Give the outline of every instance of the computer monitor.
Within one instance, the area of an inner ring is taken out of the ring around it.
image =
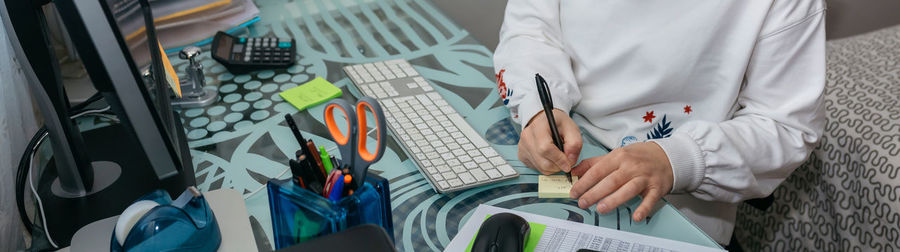
[[[161,58],[166,56],[161,53],[156,38],[151,11],[147,0],[70,0],[54,1],[66,30],[82,61],[91,81],[117,116],[120,123],[83,132],[79,131],[70,118],[69,107],[58,64],[50,43],[46,18],[38,1],[0,0],[0,14],[14,50],[45,120],[53,148],[53,161],[47,164],[36,186],[38,195],[42,198],[48,235],[60,247],[68,245],[73,234],[81,227],[97,220],[119,214],[135,199],[155,189],[165,189],[175,197],[188,186],[196,184],[190,155],[180,118],[172,108],[169,99],[169,89],[164,77]]]
[[[177,175],[180,171],[191,167],[183,129],[170,104],[168,87],[163,72],[160,52],[156,40],[150,8],[141,8],[141,1],[146,5],[146,0],[103,0],[99,1],[60,1],[56,3],[68,31],[97,90],[104,94],[107,102],[119,108],[128,118],[122,122],[130,125],[144,150],[158,178],[163,179]],[[142,75],[149,70],[149,78],[147,79]]]

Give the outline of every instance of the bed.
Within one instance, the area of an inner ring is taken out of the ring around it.
[[[826,123],[825,134],[808,161],[796,170],[774,193],[774,203],[764,211],[745,204],[740,207],[735,232],[736,237],[743,248],[752,251],[896,251],[900,250],[900,169],[900,25],[866,34],[827,42],[827,82],[825,91]]]

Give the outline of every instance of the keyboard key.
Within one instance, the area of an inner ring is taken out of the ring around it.
[[[476,182],[475,178],[470,174],[467,172],[463,172],[465,173],[461,173],[457,174],[462,181],[466,184],[470,184]]]
[[[490,162],[495,165],[499,165],[498,166],[506,163],[506,161],[501,157],[492,157],[491,159],[490,157]]]
[[[442,178],[443,176],[445,180],[454,179],[452,178],[457,178],[456,174],[453,172],[445,172],[441,174]]]
[[[447,189],[449,188],[449,184],[445,181],[439,181],[438,183],[438,187],[442,189]]]
[[[462,186],[463,184],[461,180],[459,179],[453,178],[455,179],[448,180],[448,182],[451,186],[456,187]]]
[[[509,164],[499,165],[498,170],[505,176],[510,176],[516,174],[515,170],[509,165],[507,165]]]
[[[501,174],[497,169],[487,169],[489,170],[484,170],[491,179],[495,179],[503,176]]]
[[[436,168],[431,166],[427,166],[426,169],[426,171],[430,174],[434,175],[439,173]]]
[[[466,172],[467,170],[468,169],[464,166],[460,166],[462,165],[458,166],[453,166],[451,167],[453,171],[457,173]]]
[[[470,139],[471,139],[474,145],[479,148],[485,147],[489,146],[480,135],[471,128],[465,121],[462,117],[457,114],[452,114],[447,116],[460,130],[464,134]]]
[[[476,169],[470,170],[470,172],[473,176],[474,176],[476,180],[481,181],[487,180],[490,179],[482,170]]]
[[[493,148],[487,147],[485,148],[481,148],[481,152],[485,155],[483,156],[490,157],[497,156],[498,154]]]
[[[435,168],[440,172],[445,173],[447,173],[451,171],[450,167],[445,165],[440,165]]]
[[[429,96],[419,94],[415,96],[418,101],[423,105],[432,104],[431,98],[432,100],[434,98],[432,98],[427,97]]]
[[[439,174],[431,174],[432,178],[434,178],[436,180],[444,180],[442,176]]]
[[[442,138],[441,141],[446,145],[456,144],[458,145],[455,141],[455,139],[449,138]]]
[[[477,164],[474,162],[470,161],[463,164],[463,166],[467,169],[474,169],[478,168]]]

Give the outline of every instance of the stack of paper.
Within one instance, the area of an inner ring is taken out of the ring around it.
[[[167,53],[178,52],[182,47],[190,45],[204,45],[210,43],[213,37],[217,31],[224,31],[228,33],[232,33],[259,20],[259,10],[251,0],[158,0],[151,2],[158,36],[162,42]]]
[[[259,20],[259,10],[251,0],[155,0],[150,3],[157,35],[166,53],[175,53],[185,46],[192,45],[202,45],[211,42],[212,38],[217,31],[225,31],[230,33]],[[146,46],[146,32],[137,1],[123,0],[112,0],[111,5],[112,11],[122,20],[117,20],[129,45],[140,46]]]

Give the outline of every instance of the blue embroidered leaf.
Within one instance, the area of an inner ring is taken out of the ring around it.
[[[665,114],[662,119],[647,135],[647,140],[654,139],[658,139],[665,138],[670,136],[673,130],[670,126],[671,122],[667,121]]]

